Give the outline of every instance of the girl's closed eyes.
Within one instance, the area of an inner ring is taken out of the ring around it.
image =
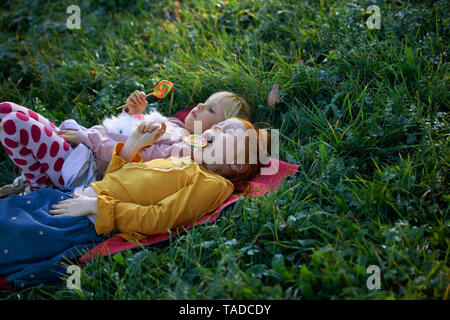
[[[185,127],[190,133],[194,133],[194,122],[201,122],[201,131],[204,131],[208,129],[213,125],[221,122],[232,117],[239,116],[242,118],[249,118],[250,113],[249,108],[245,100],[234,94],[229,92],[219,92],[210,96],[204,103],[200,103],[195,106],[187,116],[185,120]]]
[[[208,111],[212,113],[213,114],[217,113],[215,112],[216,106],[217,105],[210,103],[208,107]]]

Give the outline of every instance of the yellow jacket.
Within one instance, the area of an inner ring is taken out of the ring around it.
[[[143,163],[139,153],[131,162],[127,162],[118,155],[125,144],[121,142],[115,146],[111,161],[102,180],[91,184],[98,194],[97,207],[97,218],[95,226],[97,234],[107,234],[116,228],[121,232],[120,236],[129,241],[139,241],[150,235],[167,233],[169,229],[188,224],[206,214],[212,212],[233,193],[233,184],[228,180],[198,165],[188,158],[180,158],[157,159]]]

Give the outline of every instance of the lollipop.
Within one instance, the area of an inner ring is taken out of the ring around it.
[[[166,97],[173,87],[174,86],[173,83],[170,82],[166,80],[163,80],[158,83],[158,84],[154,89],[154,91],[146,96],[152,95],[152,94],[159,99],[162,99]]]
[[[191,147],[198,148],[204,148],[208,144],[206,140],[202,136],[194,134],[191,134],[191,135],[184,137],[183,141],[188,145]]]
[[[161,99],[165,98],[174,86],[172,82],[165,80],[161,80],[154,89],[152,93],[146,94],[146,98],[147,97],[151,95],[154,95],[156,98]],[[115,108],[118,109],[126,107],[126,104]]]

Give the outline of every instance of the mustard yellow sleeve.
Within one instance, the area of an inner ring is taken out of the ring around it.
[[[115,228],[122,232],[121,236],[130,241],[140,240],[150,235],[167,233],[169,229],[184,225],[196,220],[207,213],[213,212],[221,204],[232,194],[233,189],[232,185],[218,179],[205,179],[197,183],[188,185],[153,205],[140,205],[133,203],[128,203],[122,202],[105,195],[98,195],[98,214],[96,224],[96,230],[98,234],[104,234],[110,232]]]
[[[105,173],[105,175],[109,173],[114,172],[121,168],[127,161],[120,157],[119,154],[123,147],[125,143],[123,142],[118,142],[115,146],[113,151],[112,154],[111,160]],[[129,162],[142,162],[143,160],[142,156],[141,156],[138,151],[135,157]]]

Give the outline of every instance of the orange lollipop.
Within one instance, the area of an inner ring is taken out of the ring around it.
[[[161,99],[165,98],[167,96],[174,86],[172,82],[165,80],[161,80],[154,89],[152,93],[146,94],[146,98],[147,97],[151,95],[154,95],[156,98]],[[127,105],[125,104],[123,105],[116,108],[117,109],[123,108]]]

